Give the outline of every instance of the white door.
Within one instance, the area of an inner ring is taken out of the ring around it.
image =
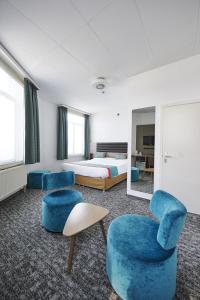
[[[189,212],[200,214],[200,103],[194,103],[182,105],[172,106],[164,108],[163,117],[163,140],[161,186],[162,188],[175,196],[184,203]]]

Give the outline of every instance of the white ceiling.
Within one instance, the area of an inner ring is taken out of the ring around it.
[[[160,66],[200,53],[200,0],[194,0],[70,0],[36,0],[32,1],[22,0],[0,0],[0,40],[4,45],[28,71],[39,85],[41,96],[50,101],[67,104],[89,112],[94,112],[98,111],[107,105],[111,106],[117,102],[123,101],[123,82],[129,77]],[[97,76],[106,76],[110,81],[110,87],[105,94],[98,94],[91,85],[91,81]]]

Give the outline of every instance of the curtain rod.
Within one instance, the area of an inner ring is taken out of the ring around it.
[[[80,110],[70,106],[62,104],[61,104],[57,106],[60,106],[65,107],[71,110],[78,112],[82,114],[91,115],[90,113]]]
[[[36,83],[29,74],[15,58],[6,48],[0,41],[0,51],[8,62],[19,72],[25,77],[26,77],[36,86],[38,90],[40,89]]]

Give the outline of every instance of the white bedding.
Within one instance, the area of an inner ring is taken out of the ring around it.
[[[96,158],[89,160],[76,162],[78,163],[77,165],[75,161],[74,163],[64,163],[63,166],[63,170],[68,171],[74,171],[75,173],[76,174],[84,176],[97,177],[105,178],[109,176],[107,168],[90,166],[80,165],[83,163],[100,165],[105,166],[116,166],[118,170],[118,175],[122,174],[127,172],[128,159],[121,159],[109,158],[105,157],[107,158]]]

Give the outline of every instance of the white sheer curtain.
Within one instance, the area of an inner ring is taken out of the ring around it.
[[[24,157],[24,88],[22,83],[16,79],[8,72],[2,67],[2,64],[0,64],[0,168],[6,165],[18,163],[23,161]]]
[[[84,155],[84,133],[85,119],[83,115],[79,115],[74,113],[68,112],[68,154],[71,155]]]

